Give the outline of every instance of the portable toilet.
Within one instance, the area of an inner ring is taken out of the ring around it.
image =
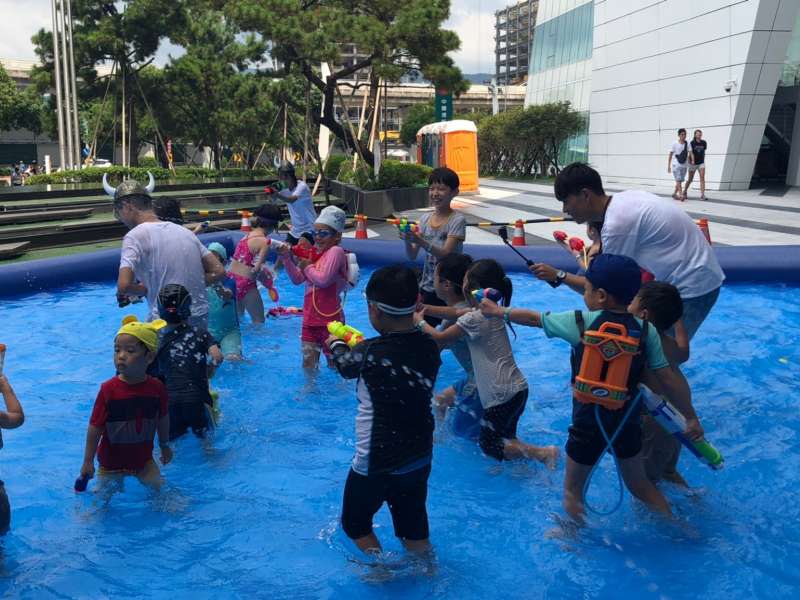
[[[457,173],[460,179],[460,192],[478,192],[478,167],[477,128],[474,122],[466,120],[451,120],[426,125],[417,132],[418,162],[435,168],[440,167],[448,167]]]

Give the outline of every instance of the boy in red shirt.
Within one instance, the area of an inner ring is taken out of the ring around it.
[[[146,374],[147,367],[154,360],[158,344],[158,330],[166,324],[160,320],[149,323],[139,322],[134,316],[127,316],[117,334],[114,343],[114,359],[117,375],[102,384],[94,405],[87,433],[84,460],[80,473],[82,478],[89,479],[95,475],[94,458],[97,453],[101,475],[121,478],[125,475],[134,475],[144,484],[158,487],[161,480],[159,469],[152,457],[154,437],[157,431],[162,465],[171,462],[173,453],[167,442],[169,435],[168,397],[164,383]]]

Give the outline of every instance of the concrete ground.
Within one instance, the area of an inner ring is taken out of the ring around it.
[[[709,223],[710,234],[715,245],[747,246],[752,245],[800,245],[800,188],[789,188],[775,192],[767,190],[708,192],[706,200],[699,200],[699,189],[695,186],[690,191],[688,201],[680,203],[671,198],[672,189],[649,188],[648,190],[663,197],[665,202],[676,202],[694,219],[707,218]],[[553,195],[552,186],[521,182],[481,178],[479,194],[459,196],[452,205],[467,217],[468,223],[487,221],[512,223],[517,219],[531,219],[564,216],[560,209],[560,204]],[[586,238],[584,227],[570,221],[525,225],[527,244],[553,244],[552,231],[559,230]],[[467,242],[482,244],[498,243],[494,231],[476,227],[467,227]],[[396,238],[396,228],[390,225],[370,222],[368,229],[371,237],[389,239]],[[417,220],[426,209],[403,212],[409,219]],[[610,186],[607,191],[611,193],[622,190]]]

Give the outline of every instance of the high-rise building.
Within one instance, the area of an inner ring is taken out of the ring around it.
[[[530,63],[526,105],[567,100],[587,117],[588,135],[573,140],[570,159],[584,157],[600,171],[606,182],[630,185],[669,185],[672,181],[667,169],[667,156],[679,128],[686,128],[690,140],[695,129],[701,129],[708,144],[706,159],[707,189],[744,189],[757,184],[800,185],[800,4],[797,0],[671,0],[667,2],[652,0],[540,0]]]
[[[524,82],[528,75],[528,68],[539,0],[523,0],[494,13],[496,20],[495,27],[496,78],[499,85],[512,85]]]

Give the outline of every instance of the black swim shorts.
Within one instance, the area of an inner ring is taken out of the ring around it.
[[[513,439],[517,437],[517,425],[526,405],[528,394],[527,388],[516,394],[509,400],[500,405],[489,408],[484,411],[479,438],[479,444],[484,453],[500,461],[504,459],[505,439]]]
[[[566,453],[571,459],[580,464],[592,467],[601,457],[607,447],[607,443],[597,423],[590,424],[582,421],[580,425],[573,424],[569,429],[569,435],[566,445]],[[613,448],[617,458],[622,459],[634,458],[642,449],[642,432],[639,415],[635,412],[629,416],[618,436],[614,439]],[[611,411],[601,408],[599,412],[607,437],[611,439],[619,425],[622,415],[617,415],[618,411]]]
[[[429,536],[428,517],[426,507],[428,479],[431,471],[431,464],[403,474],[385,474],[365,476],[350,470],[345,486],[341,519],[344,532],[352,539],[357,539],[367,536],[373,531],[372,520],[385,501],[388,505],[394,526],[395,535],[399,538],[409,540],[426,540]]]

